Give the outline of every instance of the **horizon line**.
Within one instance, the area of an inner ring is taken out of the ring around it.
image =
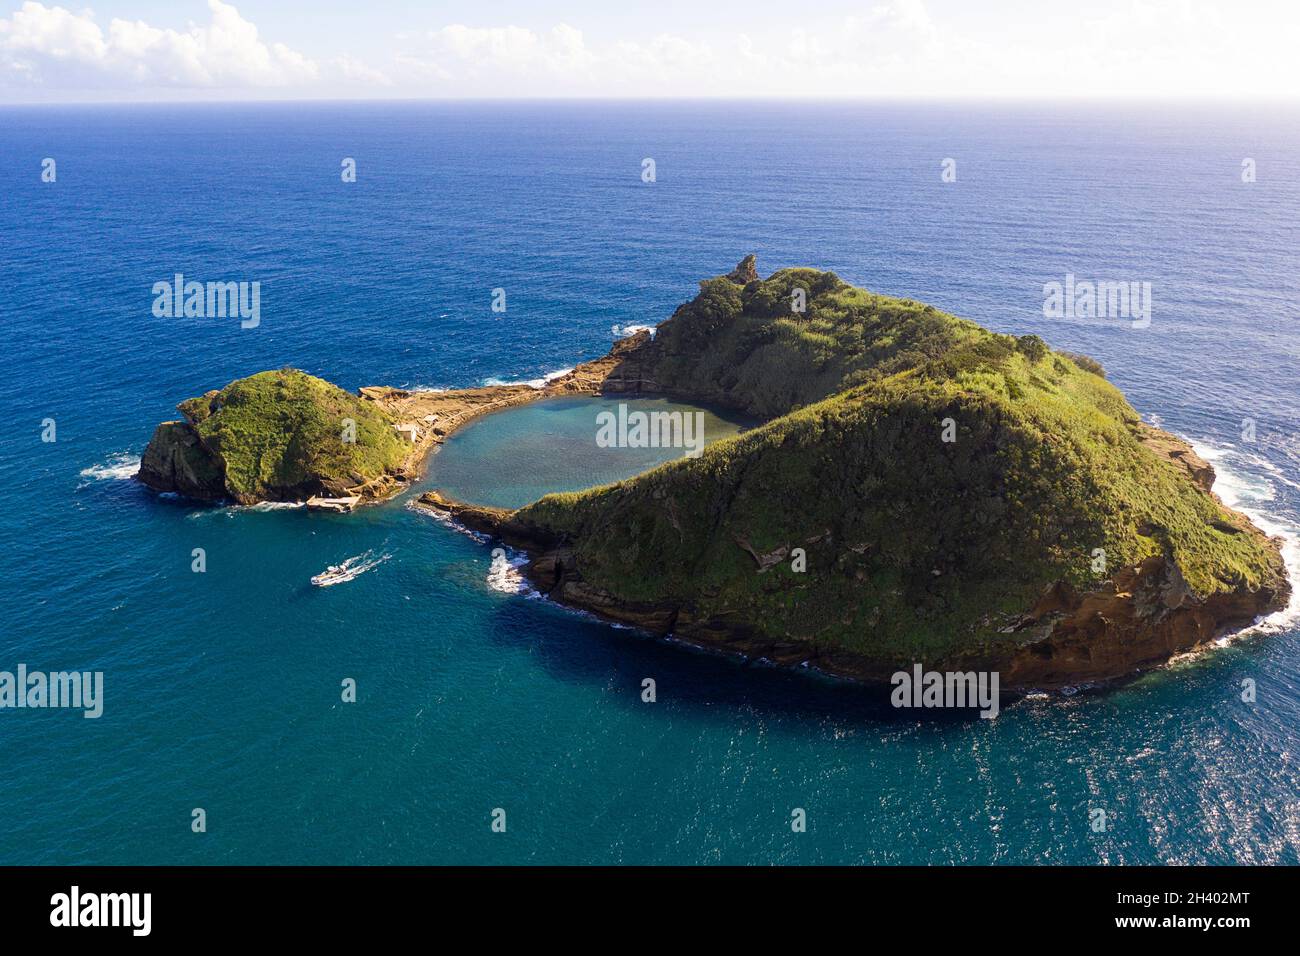
[[[1300,106],[1300,93],[1273,95],[1233,95],[1196,97],[1179,95],[1121,96],[1061,94],[1057,95],[888,95],[860,94],[830,95],[761,95],[635,96],[418,96],[376,97],[294,97],[131,99],[66,99],[15,101],[0,101],[0,108],[192,106],[294,105],[499,104],[632,103],[686,104],[691,103],[756,103],[947,105],[994,104],[999,105],[1085,105],[1234,106],[1255,105],[1263,107]]]

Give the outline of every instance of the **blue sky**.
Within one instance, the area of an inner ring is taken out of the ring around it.
[[[646,4],[602,2],[447,2],[298,0],[106,0],[89,8],[47,2],[0,0],[0,102],[372,98],[547,97],[999,97],[1257,99],[1295,98],[1300,92],[1300,5],[1293,0],[988,0],[976,4],[959,0],[785,0],[660,0]]]

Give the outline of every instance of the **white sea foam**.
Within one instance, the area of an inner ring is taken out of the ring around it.
[[[542,597],[541,593],[532,588],[521,570],[529,561],[527,554],[497,545],[492,551],[492,560],[485,579],[489,588],[500,593],[536,598]],[[420,505],[417,500],[407,504],[409,509],[426,515],[451,529],[472,538],[481,544],[488,544],[492,540],[490,536],[470,529],[459,523],[446,512]]]
[[[572,372],[574,368],[570,367],[547,373],[543,377],[521,381],[509,381],[499,378],[488,378],[483,381],[483,386],[488,387],[527,385],[536,389],[541,389],[554,380]]]
[[[80,471],[80,477],[91,480],[123,480],[132,478],[138,473],[141,462],[140,456],[121,452],[109,456],[105,462],[91,466]]]
[[[459,523],[447,512],[422,505],[417,498],[410,501],[406,506],[410,510],[423,514],[451,529],[472,538],[480,543],[487,543],[491,540],[489,536],[470,529]]]
[[[1300,522],[1276,505],[1278,482],[1295,487],[1278,466],[1262,457],[1232,446],[1217,446],[1204,442],[1192,441],[1195,452],[1214,466],[1216,477],[1213,490],[1227,506],[1247,516],[1263,531],[1282,540],[1281,552],[1293,587],[1288,606],[1263,618],[1244,630],[1221,640],[1221,644],[1245,634],[1274,633],[1292,628],[1300,621]]]
[[[626,338],[631,337],[640,332],[648,332],[652,340],[655,336],[657,330],[656,326],[632,324],[630,325],[615,325],[611,327],[611,334],[616,338]]]
[[[263,501],[252,505],[226,504],[219,507],[204,507],[197,510],[188,515],[189,519],[199,520],[215,516],[222,516],[233,518],[245,513],[263,513],[302,509],[306,507],[306,502],[293,502]]]
[[[503,547],[493,548],[493,558],[486,577],[486,582],[490,589],[503,593],[531,597],[540,597],[539,592],[532,588],[521,570],[528,564],[528,556]]]

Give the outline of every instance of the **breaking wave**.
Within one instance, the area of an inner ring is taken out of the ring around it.
[[[416,499],[411,501],[406,505],[407,509],[427,516],[448,528],[469,537],[482,544],[486,544],[491,540],[490,536],[468,528],[458,522],[446,512],[433,508],[425,506]]]
[[[1199,441],[1192,441],[1195,452],[1214,466],[1216,476],[1213,489],[1226,506],[1247,516],[1263,531],[1282,540],[1281,551],[1293,589],[1287,606],[1263,618],[1231,638],[1247,634],[1275,633],[1293,628],[1300,619],[1300,521],[1278,504],[1278,484],[1300,489],[1300,485],[1288,478],[1278,466],[1263,457],[1232,446],[1218,446]]]
[[[522,569],[528,562],[528,556],[503,547],[495,547],[492,552],[492,561],[486,577],[486,583],[492,590],[507,594],[540,597],[539,592],[532,588],[522,573]]]
[[[657,330],[656,326],[639,324],[630,324],[628,325],[615,325],[611,327],[611,334],[616,338],[628,338],[640,332],[648,332],[651,339],[654,338]]]
[[[483,386],[488,387],[527,385],[536,389],[543,388],[552,381],[571,372],[574,368],[570,367],[547,373],[541,378],[519,381],[509,381],[499,378],[488,378],[483,381]]]
[[[123,480],[133,478],[140,469],[141,459],[139,455],[122,452],[110,455],[105,462],[91,466],[80,471],[80,477],[90,480]]]

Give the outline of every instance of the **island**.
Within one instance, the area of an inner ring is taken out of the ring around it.
[[[627,480],[574,493],[552,494],[512,511],[427,493],[420,504],[529,555],[525,573],[537,589],[557,602],[683,642],[856,680],[879,681],[916,662],[939,671],[997,671],[1003,688],[1053,688],[1116,680],[1204,644],[1285,606],[1291,591],[1279,544],[1213,495],[1214,471],[1185,440],[1146,424],[1092,358],[1053,351],[1036,335],[1000,335],[924,304],[856,289],[831,272],[791,267],[761,279],[751,255],[726,275],[702,281],[698,295],[656,328],[618,341],[609,353],[537,388],[523,384],[428,393],[370,386],[353,395],[297,370],[266,371],[180,404],[183,420],[160,424],[142,459],[139,480],[155,489],[203,499],[363,502],[385,499],[409,483],[431,449],[476,416],[557,395],[656,396],[735,409],[764,424]]]

